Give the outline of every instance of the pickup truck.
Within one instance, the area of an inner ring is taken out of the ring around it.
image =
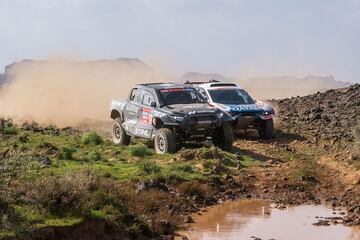
[[[275,115],[274,109],[268,104],[264,102],[255,100],[242,88],[233,83],[223,82],[219,82],[215,80],[212,80],[208,82],[186,82],[187,85],[195,87],[210,104],[217,107],[231,115],[235,120],[232,122],[233,132],[244,131],[251,129],[257,130],[259,137],[265,139],[272,138],[274,133],[274,123],[273,119]]]
[[[175,153],[185,142],[204,142],[210,139],[216,147],[217,146],[224,150],[228,151],[232,149],[233,141],[233,133],[230,123],[233,119],[230,115],[215,107],[210,105],[202,95],[193,87],[181,84],[171,83],[152,83],[136,85],[132,88],[126,101],[117,100],[113,100],[111,104],[111,117],[113,120],[112,134],[114,143],[121,145],[129,145],[131,137],[137,137],[146,139],[154,143],[154,147],[156,152],[161,154],[166,153]]]

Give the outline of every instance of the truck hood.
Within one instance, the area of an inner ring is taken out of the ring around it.
[[[210,104],[204,103],[196,103],[194,104],[176,104],[170,105],[163,107],[163,109],[172,113],[179,114],[187,114],[191,115],[198,114],[215,114],[219,112],[219,110],[215,107],[208,105]]]

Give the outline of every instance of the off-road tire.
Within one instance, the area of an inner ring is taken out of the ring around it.
[[[218,147],[225,151],[231,151],[233,146],[234,137],[233,135],[233,131],[231,125],[228,123],[224,123],[222,127],[218,130],[218,134],[214,136],[213,137],[213,144]]]
[[[258,134],[259,132],[259,137],[263,139],[269,139],[273,138],[274,134],[274,124],[273,119],[269,119],[267,120],[263,120],[260,125],[259,127]]]
[[[120,117],[114,119],[113,123],[112,134],[113,141],[115,144],[122,145],[129,145],[130,143],[131,137],[128,135],[127,134],[125,130],[122,126],[122,122]]]
[[[175,153],[176,151],[176,141],[174,133],[170,129],[166,128],[162,128],[157,131],[157,132],[154,139],[154,144],[155,152],[159,154],[170,153]]]

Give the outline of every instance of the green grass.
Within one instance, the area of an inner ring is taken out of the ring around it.
[[[24,129],[11,125],[0,130],[0,157],[5,153],[11,156],[1,159],[1,164],[6,166],[5,171],[0,174],[0,195],[4,192],[15,192],[17,197],[13,201],[7,200],[14,210],[13,214],[20,218],[19,222],[14,220],[14,226],[5,227],[0,224],[0,237],[10,235],[22,233],[31,229],[49,226],[69,226],[79,223],[88,217],[113,219],[114,215],[109,209],[114,209],[122,214],[123,209],[117,202],[109,199],[113,199],[112,193],[105,193],[106,202],[110,201],[109,206],[94,207],[90,203],[95,195],[87,196],[85,192],[83,197],[90,197],[89,204],[81,205],[82,212],[72,209],[62,209],[63,214],[53,212],[46,208],[47,204],[55,204],[51,201],[40,207],[27,200],[34,196],[22,195],[27,189],[20,190],[8,188],[2,189],[2,184],[5,180],[9,183],[14,182],[18,188],[22,182],[29,184],[29,188],[38,188],[39,194],[48,191],[60,191],[64,185],[71,187],[71,181],[66,180],[69,173],[80,173],[84,171],[94,172],[101,181],[118,184],[151,180],[160,180],[169,184],[181,184],[182,182],[204,180],[212,175],[212,166],[220,164],[230,171],[236,173],[238,161],[232,153],[227,153],[215,148],[187,149],[176,154],[167,154],[161,155],[155,154],[154,150],[145,146],[142,141],[135,140],[135,144],[128,146],[121,146],[113,144],[110,140],[105,140],[100,134],[93,132],[83,134],[69,131],[56,132],[50,129],[39,132]],[[36,185],[41,181],[49,184],[57,179],[62,180],[66,183],[52,183],[60,185],[47,188]],[[244,168],[252,165],[255,161],[243,155],[241,162]],[[45,155],[51,159],[50,165],[43,166],[41,161]],[[41,205],[50,195],[34,202]],[[75,193],[80,190],[68,190]]]

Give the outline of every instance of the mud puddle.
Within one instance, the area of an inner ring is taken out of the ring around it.
[[[321,239],[334,240],[360,240],[360,228],[356,227],[352,228],[337,224],[332,223],[328,226],[318,226],[312,225],[328,218],[335,219],[342,216],[341,210],[334,211],[333,209],[322,206],[304,205],[306,206],[291,207],[281,210],[273,207],[268,201],[258,200],[242,200],[244,201],[227,202],[222,205],[211,208],[199,215],[194,216],[195,223],[191,224],[182,235],[187,237],[191,240],[199,240],[203,239],[216,240],[218,239],[227,240],[259,239],[266,240],[274,239],[279,240],[305,240],[317,240]],[[336,221],[341,222],[341,220]]]

